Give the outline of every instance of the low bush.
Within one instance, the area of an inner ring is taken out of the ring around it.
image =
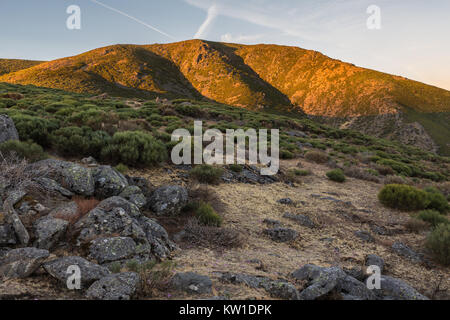
[[[220,182],[220,179],[223,173],[223,169],[209,165],[205,164],[197,166],[195,168],[191,170],[190,175],[198,181],[202,183],[216,184]]]
[[[15,140],[11,140],[0,144],[0,150],[1,154],[5,157],[15,155],[17,155],[19,158],[28,160],[30,162],[34,162],[48,158],[48,155],[44,151],[42,147],[35,143],[29,142],[23,142]]]
[[[377,164],[382,166],[386,166],[391,168],[398,174],[407,176],[411,176],[413,173],[413,171],[411,167],[403,163],[394,160],[388,159],[382,159],[377,161]]]
[[[92,156],[95,158],[99,158],[103,149],[109,144],[111,138],[105,131],[94,131],[88,127],[65,127],[55,131],[51,136],[52,146],[59,154],[70,156]]]
[[[315,162],[321,164],[327,163],[329,159],[329,157],[326,153],[317,151],[308,151],[305,155],[305,159],[306,159],[309,161]]]
[[[241,247],[244,243],[244,239],[241,232],[235,229],[227,228],[221,228],[210,226],[205,226],[199,223],[196,219],[191,219],[187,224],[184,229],[185,233],[183,240],[195,245],[202,247],[210,247],[220,249],[226,248],[225,249]]]
[[[345,167],[344,170],[344,174],[349,177],[362,180],[376,182],[377,184],[380,180],[376,175],[375,176],[373,171],[367,171],[372,169],[365,170],[360,168],[356,166],[352,166],[350,167]],[[378,173],[377,171],[374,172]]]
[[[439,224],[428,236],[426,244],[428,249],[432,252],[436,259],[438,261],[445,265],[450,265],[450,224]]]
[[[18,116],[13,116],[12,118],[18,131],[20,139],[23,141],[31,140],[36,143],[44,147],[48,147],[50,144],[50,134],[55,130],[59,128],[59,124],[57,121],[40,118],[27,115],[22,115]]]
[[[243,166],[238,164],[230,164],[228,167],[228,169],[234,172],[239,173],[243,171]]]
[[[330,180],[341,183],[344,182],[345,182],[346,178],[343,171],[340,169],[334,169],[336,170],[332,170],[326,173],[327,176]]]
[[[115,133],[110,142],[109,145],[102,150],[102,158],[110,161],[114,163],[122,163],[126,165],[137,166],[151,166],[156,165],[167,160],[168,156],[167,150],[164,144],[160,141],[156,139],[151,135],[140,131],[126,131]]]
[[[128,173],[129,169],[127,166],[121,163],[119,164],[114,168],[118,171],[124,175],[126,175]]]
[[[386,206],[391,208],[409,211],[426,209],[430,202],[428,195],[425,191],[423,191],[411,186],[394,184],[384,186],[378,194],[378,198],[382,204]]]
[[[437,189],[432,187],[429,187],[424,189],[425,192],[427,192],[430,203],[427,207],[429,209],[433,209],[443,213],[447,212],[449,209],[449,205],[447,200],[445,196]]]
[[[416,216],[417,219],[430,223],[433,228],[442,223],[446,224],[450,222],[449,221],[447,217],[443,215],[439,212],[434,210],[426,210],[419,212]]]
[[[204,203],[200,203],[198,207],[195,212],[195,214],[199,222],[204,225],[220,227],[223,221],[222,217],[216,213],[212,206],[210,204]]]

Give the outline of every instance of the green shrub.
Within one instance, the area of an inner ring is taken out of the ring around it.
[[[309,170],[303,170],[294,168],[289,171],[292,172],[293,175],[298,176],[306,176],[311,175],[311,171]]]
[[[446,224],[439,224],[429,235],[427,239],[426,246],[433,254],[438,261],[445,265],[450,265],[450,224]]]
[[[88,127],[66,127],[56,130],[51,137],[52,145],[54,149],[61,154],[69,156],[92,156],[95,158],[99,158],[103,149],[109,144],[111,138],[105,131],[94,131]]]
[[[12,118],[18,131],[20,139],[23,141],[31,140],[36,143],[44,147],[48,147],[50,144],[50,134],[55,130],[59,128],[59,124],[57,121],[40,118],[27,115],[21,115],[17,116],[13,116]]]
[[[152,166],[158,164],[167,160],[168,156],[167,150],[164,144],[160,141],[156,139],[150,134],[139,131],[126,131],[115,133],[109,145],[102,150],[102,158],[117,163],[122,163],[126,165],[137,166]]]
[[[330,180],[341,183],[344,182],[345,182],[346,178],[342,170],[340,169],[334,169],[336,170],[332,170],[326,173],[327,176]]]
[[[228,167],[228,169],[234,172],[239,173],[243,171],[243,166],[238,164],[230,164]]]
[[[404,175],[407,176],[412,176],[413,172],[412,168],[409,166],[403,163],[394,160],[386,159],[382,159],[375,162],[379,165],[382,166],[386,166],[391,168],[398,174]]]
[[[121,163],[119,164],[115,167],[116,170],[125,175],[126,174],[128,173],[129,169],[127,166]]]
[[[195,168],[191,170],[190,175],[194,178],[200,182],[204,183],[215,184],[219,183],[221,177],[223,173],[223,169],[209,165],[205,164],[197,166]]]
[[[47,154],[44,152],[42,147],[37,144],[30,142],[23,142],[15,140],[11,140],[0,144],[0,151],[4,156],[14,154],[22,158],[24,158],[31,162],[34,162],[48,158]]]
[[[417,210],[421,210],[426,209],[430,202],[428,195],[425,191],[420,190],[411,186],[395,184],[391,184],[383,187],[379,193],[378,198],[382,204],[386,206],[391,208],[410,211]]]
[[[440,191],[435,188],[431,187],[427,188],[425,188],[424,191],[427,192],[430,203],[427,207],[427,209],[433,209],[443,213],[447,212],[449,208],[448,202],[446,198]]]
[[[290,151],[286,150],[282,149],[284,150],[280,150],[280,158],[283,159],[291,159],[295,158],[295,155]]]
[[[442,223],[446,224],[450,221],[443,215],[439,212],[434,210],[426,210],[419,212],[416,216],[416,218],[426,222],[430,223],[433,228]]]
[[[213,226],[220,227],[223,221],[222,217],[215,212],[215,211],[210,204],[205,203],[201,203],[195,212],[196,216],[201,224],[209,226]]]

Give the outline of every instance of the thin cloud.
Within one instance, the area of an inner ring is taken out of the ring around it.
[[[206,19],[199,28],[193,38],[197,39],[206,36],[206,35],[217,16],[218,16],[219,12],[217,5],[213,4],[208,10],[208,11]]]
[[[97,0],[90,0],[90,1],[110,10],[122,15],[146,27],[163,35],[171,39],[176,41],[177,39],[174,37],[149,24],[130,15],[124,12],[107,5]]]

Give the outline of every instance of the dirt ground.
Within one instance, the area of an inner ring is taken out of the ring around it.
[[[402,279],[423,294],[441,299],[450,299],[450,269],[433,262],[429,265],[415,263],[391,251],[391,245],[396,241],[401,241],[416,251],[426,254],[424,246],[427,231],[412,234],[404,225],[409,217],[408,213],[393,210],[383,207],[376,198],[382,184],[348,178],[345,183],[336,183],[327,179],[325,174],[330,168],[301,160],[302,168],[312,170],[312,175],[300,178],[301,182],[293,186],[283,183],[260,185],[237,183],[222,184],[208,187],[217,193],[225,205],[222,213],[225,227],[239,230],[245,239],[243,247],[237,249],[221,250],[191,246],[175,251],[172,258],[176,265],[174,272],[184,272],[191,271],[208,276],[213,280],[214,295],[227,297],[231,299],[270,298],[264,290],[252,289],[242,285],[233,285],[220,282],[217,273],[222,272],[242,273],[269,277],[273,279],[283,278],[288,280],[291,273],[305,264],[311,263],[321,266],[339,265],[348,268],[363,266],[366,254],[377,254],[386,261],[385,274]],[[46,299],[78,299],[83,296],[79,293],[69,292],[42,273],[31,278],[22,280],[9,280],[0,284],[0,292],[3,297]],[[263,223],[263,219],[272,219],[280,221],[283,226],[291,228],[299,232],[300,238],[292,243],[278,243],[265,236],[262,231],[269,227]],[[186,180],[180,177],[175,170],[167,168],[131,172],[130,175],[147,177],[153,185],[158,186],[168,183],[186,184]],[[312,229],[298,225],[293,221],[282,217],[285,212],[308,215],[319,227]],[[207,297],[190,296],[169,291],[150,297],[154,299],[194,299]],[[365,242],[353,235],[356,230],[368,230],[376,240],[372,243]],[[386,227],[394,233],[389,236],[380,236],[370,230],[370,223]],[[282,168],[296,167],[298,160],[282,161]],[[289,198],[294,201],[295,205],[284,205],[277,202],[280,198]]]

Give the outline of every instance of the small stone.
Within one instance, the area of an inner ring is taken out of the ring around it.
[[[133,272],[127,272],[123,273],[112,274],[107,276],[95,282],[90,286],[86,293],[86,297],[90,299],[101,300],[130,300],[135,294],[139,286],[140,278],[138,274]]]
[[[366,242],[373,242],[375,241],[373,237],[369,232],[363,230],[359,230],[354,233],[356,237],[357,237]]]
[[[285,218],[292,220],[296,222],[302,226],[310,228],[315,228],[315,224],[314,223],[308,216],[302,214],[294,215],[296,214],[286,213],[282,216]]]
[[[286,242],[291,241],[295,239],[299,236],[298,232],[292,229],[279,227],[278,228],[268,229],[264,230],[264,234],[266,234],[271,237],[272,241],[282,242]]]
[[[201,275],[191,272],[185,273],[178,273],[172,278],[171,283],[174,288],[181,291],[185,291],[190,293],[203,294],[208,294],[212,293],[212,282],[209,277]]]

